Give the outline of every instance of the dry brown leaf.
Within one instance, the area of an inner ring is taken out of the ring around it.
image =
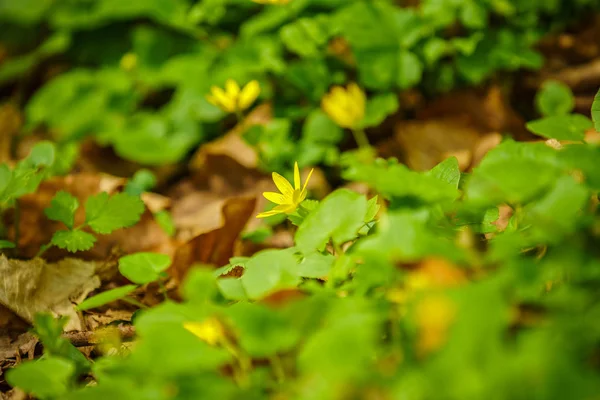
[[[419,110],[416,119],[424,121],[449,118],[455,118],[462,119],[474,129],[482,133],[509,131],[518,136],[524,138],[531,137],[525,129],[523,120],[510,106],[501,89],[498,85],[492,85],[484,91],[476,89],[468,89],[460,91],[454,91],[437,99]]]
[[[202,168],[196,171],[191,179],[182,182],[171,191],[170,196],[173,200],[172,213],[173,219],[178,232],[177,239],[181,241],[186,241],[201,234],[216,229],[220,224],[221,218],[220,211],[227,199],[242,196],[251,196],[257,198],[255,212],[258,213],[264,209],[266,201],[260,194],[265,191],[271,191],[275,188],[273,182],[262,173],[256,170],[245,167],[227,155],[206,154]],[[262,221],[254,220],[249,224],[249,229],[256,228]]]
[[[9,163],[12,159],[12,145],[13,139],[18,133],[21,128],[23,122],[23,118],[18,108],[14,105],[10,103],[6,103],[0,106],[0,163]]]
[[[267,103],[258,106],[244,119],[242,123],[237,124],[231,131],[212,142],[202,145],[195,154],[190,163],[190,168],[194,170],[203,168],[206,162],[207,155],[222,155],[227,156],[236,161],[241,165],[250,169],[254,169],[257,167],[258,157],[255,149],[244,141],[241,135],[247,130],[253,126],[258,125],[264,125],[272,119],[272,106]]]
[[[100,280],[96,273],[101,268],[101,264],[94,262],[88,262],[78,259],[66,258],[56,263],[48,263],[44,260],[39,258],[27,261],[15,260],[10,260],[1,254],[0,259],[0,302],[25,320],[32,322],[36,313],[47,312],[62,316],[69,316],[69,321],[64,330],[81,330],[81,322],[73,305],[84,300],[89,293],[100,286]]]
[[[224,266],[234,254],[235,244],[239,236],[249,219],[255,213],[256,201],[256,196],[229,198],[224,203],[221,212],[221,222],[219,227],[209,232],[203,233],[189,241],[177,249],[173,262],[169,270],[170,274],[181,282],[190,268],[195,264],[208,264],[218,266]]]
[[[0,363],[7,359],[25,356],[29,359],[33,359],[35,347],[38,342],[38,338],[29,332],[27,332],[19,335],[14,339],[7,335],[0,336]]]
[[[444,119],[434,119],[426,121],[408,121],[400,122],[396,127],[394,143],[387,143],[379,150],[384,157],[399,156],[412,169],[422,171],[430,169],[442,161],[449,154],[456,154],[467,150],[471,152],[480,138],[481,131],[475,128],[466,118],[453,117]]]

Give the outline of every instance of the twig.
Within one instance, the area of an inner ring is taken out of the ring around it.
[[[68,332],[63,334],[62,337],[68,340],[76,347],[82,347],[97,345],[100,341],[97,336],[97,331],[75,331],[73,332]],[[136,333],[135,327],[132,325],[122,325],[117,327],[120,336],[123,341],[131,341],[134,337]]]

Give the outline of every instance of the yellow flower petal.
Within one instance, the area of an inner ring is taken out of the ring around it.
[[[264,192],[263,195],[266,199],[276,204],[284,204],[286,201],[285,197],[282,194],[273,192]]]
[[[257,215],[257,218],[263,218],[279,214],[287,214],[292,212],[296,210],[296,206],[292,204],[282,204],[284,205],[279,205],[275,207],[271,210],[264,212],[261,213]]]
[[[202,322],[185,322],[183,325],[184,328],[198,337],[204,341],[211,345],[215,345],[224,335],[224,331],[222,326],[220,322],[215,318],[209,318]]]
[[[287,179],[275,172],[273,172],[272,177],[275,184],[280,191],[284,197],[291,199],[294,189]]]
[[[304,192],[306,191],[308,183],[314,171],[314,167],[309,173],[307,177],[303,187],[302,190]]]
[[[238,97],[240,92],[240,88],[238,84],[232,79],[228,79],[225,84],[225,88],[227,95],[230,99],[234,100]]]
[[[230,98],[222,89],[214,85],[211,89],[212,96],[216,99],[218,106],[225,111],[230,112],[235,111],[235,103],[234,99]]]
[[[348,93],[350,97],[355,108],[356,115],[359,120],[363,118],[364,116],[366,100],[366,97],[364,93],[356,83],[351,83],[348,87]]]
[[[298,164],[299,163],[295,162],[294,169],[294,189],[296,190],[300,190],[301,186],[300,175]]]
[[[247,109],[256,100],[260,93],[260,86],[258,81],[254,80],[246,84],[239,95],[238,104],[241,110]]]

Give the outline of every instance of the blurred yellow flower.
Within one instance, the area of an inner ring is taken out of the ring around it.
[[[129,52],[129,53],[124,54],[120,61],[120,66],[123,70],[127,71],[131,71],[135,69],[137,67],[138,61],[137,55],[134,53]]]
[[[282,213],[289,214],[294,212],[302,201],[306,198],[307,192],[307,185],[314,170],[312,168],[303,186],[301,186],[300,174],[298,164],[296,161],[294,168],[294,186],[292,186],[290,182],[278,173],[273,172],[272,177],[275,184],[281,193],[269,192],[264,192],[263,195],[266,199],[278,205],[271,210],[258,214],[257,217],[262,218]]]
[[[287,4],[292,0],[252,0],[253,2],[261,4],[265,4],[282,5]]]
[[[224,337],[225,333],[223,327],[219,321],[215,318],[208,318],[202,322],[185,322],[183,325],[184,328],[198,337],[207,343],[211,345],[215,345]]]
[[[330,92],[323,97],[321,104],[323,110],[335,123],[344,128],[357,129],[359,124],[363,120],[365,113],[365,106],[366,100],[365,93],[355,83],[351,83],[345,88],[338,86],[332,88]]]
[[[420,334],[417,346],[421,355],[426,355],[442,347],[447,340],[448,332],[456,316],[457,311],[454,303],[449,299],[442,296],[436,295],[434,296],[428,296],[418,303],[415,312],[416,321]]]
[[[258,81],[254,80],[247,84],[241,89],[237,82],[231,79],[228,79],[225,84],[225,90],[216,86],[211,86],[211,93],[206,96],[206,99],[212,104],[227,112],[231,113],[243,111],[252,105],[260,93],[260,87]]]

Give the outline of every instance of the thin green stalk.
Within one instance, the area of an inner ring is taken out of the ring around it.
[[[122,300],[143,309],[147,309],[150,308],[136,299],[129,297],[124,297],[120,300]]]
[[[274,374],[276,379],[279,384],[283,384],[285,381],[286,376],[285,375],[285,371],[281,358],[276,353],[275,355],[269,358],[270,363]]]
[[[370,146],[367,136],[363,128],[358,128],[356,129],[352,129],[352,132],[355,140],[359,148],[363,149],[365,148],[369,148]]]

